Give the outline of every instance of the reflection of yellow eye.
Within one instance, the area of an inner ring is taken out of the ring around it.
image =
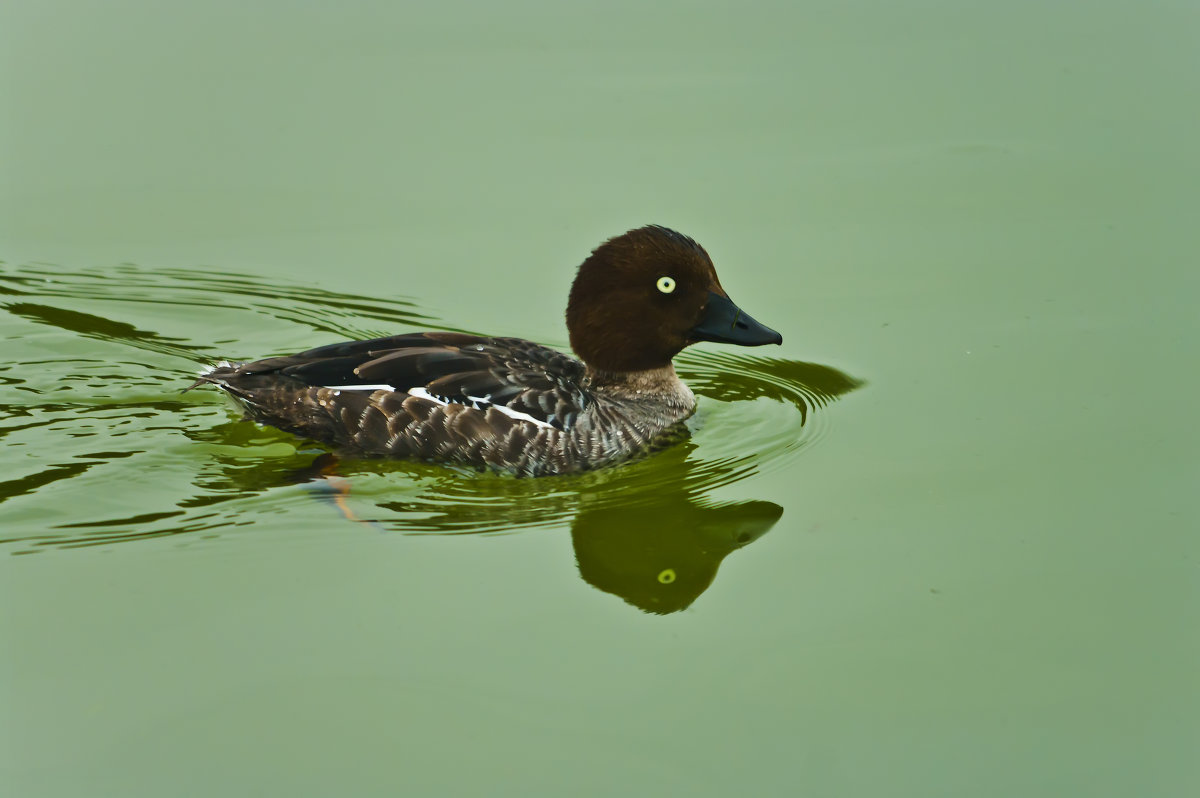
[[[665,294],[671,293],[675,290],[676,284],[675,280],[668,276],[664,276],[657,279],[656,286],[659,291]]]
[[[669,584],[674,582],[676,578],[676,572],[672,569],[668,568],[660,572],[657,577],[658,581],[663,584]],[[668,277],[663,279],[669,279]]]

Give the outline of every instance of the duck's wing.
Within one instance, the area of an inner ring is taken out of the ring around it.
[[[409,408],[427,413],[424,402],[438,406],[459,405],[486,413],[492,408],[513,419],[561,429],[569,429],[589,402],[583,384],[585,368],[581,362],[553,349],[520,339],[484,337],[450,332],[426,332],[326,345],[294,355],[218,367],[201,376],[197,384],[214,383],[243,401],[255,405],[258,395],[277,394],[282,390],[329,389],[325,402],[346,395],[371,395],[380,390],[421,400]]]

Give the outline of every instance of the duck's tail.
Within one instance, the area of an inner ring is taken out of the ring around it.
[[[185,393],[202,385],[211,384],[241,399],[249,398],[241,392],[227,379],[237,374],[239,369],[243,364],[223,360],[214,365],[210,366],[200,373],[197,380],[180,392]]]

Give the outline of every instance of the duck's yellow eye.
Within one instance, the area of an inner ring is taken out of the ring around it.
[[[662,276],[656,281],[656,286],[659,291],[665,294],[672,293],[676,287],[676,283],[674,279],[668,276]]]
[[[676,579],[676,572],[672,569],[668,568],[658,574],[657,579],[660,583],[665,584],[673,583]]]

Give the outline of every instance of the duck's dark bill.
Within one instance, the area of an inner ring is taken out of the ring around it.
[[[701,321],[692,331],[692,336],[695,341],[706,341],[728,343],[746,346],[754,346],[783,343],[781,334],[761,324],[743,311],[727,297],[711,292]]]

